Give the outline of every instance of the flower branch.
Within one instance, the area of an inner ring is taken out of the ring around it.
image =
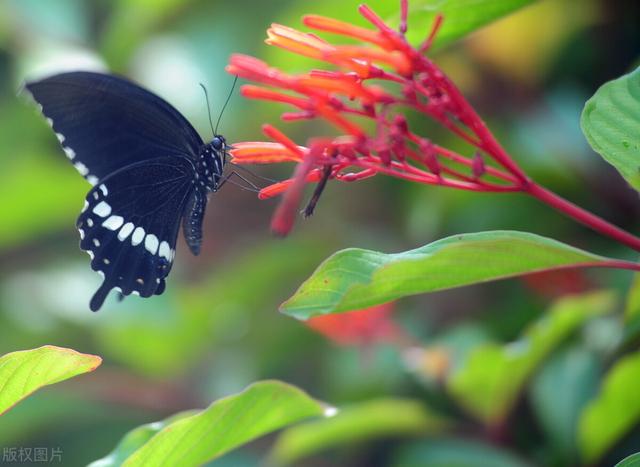
[[[235,164],[294,162],[298,164],[293,178],[264,188],[259,195],[262,200],[285,193],[273,219],[272,229],[284,236],[292,227],[306,183],[320,183],[304,215],[311,214],[326,183],[330,180],[353,182],[381,174],[425,184],[479,192],[505,193],[518,192],[530,195],[579,222],[640,252],[640,239],[567,201],[532,181],[500,144],[475,110],[447,75],[427,56],[443,20],[443,16],[436,16],[431,30],[421,45],[415,49],[406,39],[408,7],[407,0],[401,0],[401,18],[399,32],[390,27],[366,5],[359,6],[359,13],[372,25],[371,29],[316,15],[304,16],[303,24],[314,30],[360,40],[364,45],[335,45],[314,34],[275,24],[268,29],[266,43],[332,65],[334,70],[312,70],[307,73],[292,75],[268,66],[265,62],[246,55],[232,55],[227,72],[257,83],[243,86],[241,92],[244,97],[286,104],[296,110],[282,113],[282,121],[323,119],[341,133],[335,137],[311,139],[306,146],[298,145],[272,125],[263,125],[263,133],[273,141],[236,143],[231,153]],[[404,111],[412,109],[430,118],[471,146],[471,155],[465,155],[439,145],[410,129]]]

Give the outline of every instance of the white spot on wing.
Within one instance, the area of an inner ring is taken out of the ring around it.
[[[88,217],[86,222],[89,227],[93,227],[94,223],[92,219]]]
[[[74,167],[79,171],[81,175],[86,176],[89,172],[88,168],[82,163],[80,162],[78,162],[74,164]]]
[[[62,143],[65,141],[65,136],[60,133],[55,133],[56,136],[59,142]]]
[[[111,206],[107,203],[103,201],[102,201],[94,207],[93,210],[94,213],[101,217],[107,217],[111,212]]]
[[[63,146],[63,149],[66,155],[69,159],[74,159],[76,155],[75,151],[71,148],[69,147]]]
[[[124,241],[131,233],[134,229],[134,224],[130,222],[128,222],[119,231],[117,236],[120,241]]]
[[[99,239],[95,238],[94,237],[93,242],[96,247],[99,247],[100,246],[100,242]]]
[[[112,215],[102,223],[103,226],[110,230],[114,231],[119,229],[122,225],[124,221],[123,217],[115,215]]]
[[[83,229],[78,229],[80,236],[81,239],[84,239],[85,234]]]
[[[150,234],[146,236],[145,241],[145,247],[151,254],[155,255],[158,249],[159,242],[157,237],[153,234]]]
[[[141,227],[137,227],[133,233],[132,238],[132,245],[136,245],[140,244],[143,240],[145,236],[145,232],[143,228]]]
[[[87,208],[89,205],[89,204],[85,199],[83,207],[81,212],[85,212]]]
[[[168,261],[172,261],[171,249],[169,245],[166,241],[162,241],[160,244],[159,248],[158,255],[167,259]]]
[[[106,197],[108,195],[108,191],[107,187],[103,184],[102,183],[99,187],[99,188]]]
[[[93,185],[97,184],[99,180],[96,176],[92,175],[88,175],[86,178],[87,181],[92,185]]]

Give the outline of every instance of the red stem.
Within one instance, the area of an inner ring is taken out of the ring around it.
[[[527,193],[548,205],[565,214],[575,220],[606,236],[608,236],[629,247],[640,252],[640,238],[637,237],[623,230],[595,215],[566,200],[553,192],[533,182],[529,182],[526,186],[523,186],[523,192]]]
[[[401,19],[399,28],[399,32],[404,35],[407,31],[408,5],[408,0],[401,0]]]

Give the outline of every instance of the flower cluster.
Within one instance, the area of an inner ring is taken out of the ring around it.
[[[520,191],[527,178],[490,134],[485,125],[452,82],[426,55],[442,22],[442,16],[436,17],[432,30],[420,47],[414,49],[405,38],[407,1],[403,0],[400,32],[390,28],[365,4],[358,10],[375,28],[370,29],[315,15],[304,16],[303,22],[308,28],[358,39],[366,45],[333,45],[315,35],[276,24],[269,29],[267,44],[335,65],[335,70],[315,70],[299,75],[287,74],[253,57],[242,55],[233,55],[227,68],[227,72],[260,84],[242,86],[241,93],[245,97],[272,101],[291,105],[296,111],[281,114],[284,121],[321,118],[333,125],[343,134],[337,137],[311,139],[306,146],[298,146],[273,125],[265,124],[262,131],[274,142],[245,142],[233,144],[233,163],[240,164],[294,162],[298,164],[293,177],[265,188],[259,193],[262,199],[285,193],[273,219],[272,228],[276,233],[286,234],[292,226],[305,182],[319,182],[318,188],[304,214],[310,215],[327,180],[332,179],[349,182],[383,174],[418,182],[474,191],[495,192]],[[471,157],[440,146],[411,130],[403,113],[409,107],[430,117],[478,149]],[[384,81],[394,83],[395,94],[379,84]],[[362,122],[367,119],[373,122],[373,131],[367,132]],[[498,165],[486,165],[485,157],[493,159]]]
[[[436,16],[432,29],[422,44],[416,48],[406,40],[408,0],[401,0],[401,20],[398,32],[390,27],[366,5],[359,6],[359,12],[373,27],[367,28],[320,16],[310,15],[303,18],[304,25],[314,30],[359,40],[364,45],[333,45],[313,33],[303,32],[277,24],[271,26],[265,43],[330,64],[330,69],[318,69],[302,74],[288,74],[250,56],[233,54],[226,69],[230,73],[256,83],[242,86],[242,96],[286,104],[294,109],[281,114],[282,120],[322,119],[332,125],[341,133],[337,137],[311,138],[304,146],[298,145],[273,125],[263,124],[263,132],[272,142],[236,142],[231,152],[234,164],[258,164],[284,162],[298,163],[292,178],[264,188],[259,195],[262,199],[284,194],[272,221],[272,231],[284,236],[292,228],[306,182],[319,183],[304,213],[310,216],[327,180],[350,182],[382,174],[421,183],[481,192],[524,192],[598,231],[640,251],[640,240],[538,185],[527,176],[500,145],[480,117],[454,84],[431,59],[426,56],[443,21],[442,16]],[[462,154],[437,144],[430,139],[411,130],[405,116],[408,108],[428,117],[472,146],[469,154]]]

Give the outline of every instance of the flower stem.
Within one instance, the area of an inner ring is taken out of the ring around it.
[[[621,229],[599,217],[587,211],[568,201],[551,191],[533,182],[529,182],[526,186],[523,186],[523,192],[527,193],[584,225],[629,247],[640,252],[640,239],[626,231]]]

